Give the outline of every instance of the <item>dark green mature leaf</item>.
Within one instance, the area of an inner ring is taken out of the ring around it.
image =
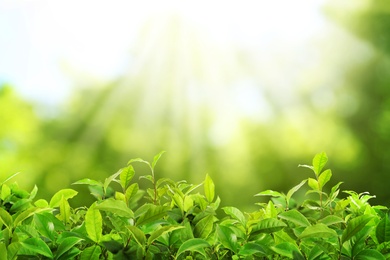
[[[226,226],[221,225],[217,225],[217,235],[219,239],[219,243],[220,241],[224,247],[230,250],[235,253],[237,253],[238,248],[237,237],[233,230],[230,228]]]
[[[348,221],[347,226],[342,235],[342,243],[349,240],[350,239],[364,227],[372,218],[372,216],[370,215],[362,215]]]
[[[108,199],[107,199],[96,205],[95,208],[101,210],[113,213],[121,217],[129,218],[133,218],[134,214],[132,210],[128,208],[125,202],[120,200]]]
[[[85,224],[86,230],[88,235],[91,240],[97,243],[99,243],[102,236],[103,222],[101,214],[98,209],[95,209],[94,203],[87,211],[85,217]]]
[[[204,183],[204,190],[207,201],[210,203],[212,202],[215,196],[215,187],[214,183],[207,173],[206,176]]]
[[[164,206],[158,206],[150,204],[147,204],[144,210],[147,210],[141,215],[140,215],[136,221],[137,226],[140,226],[153,221],[156,220],[160,219],[166,215],[168,210],[168,208]]]
[[[214,225],[214,216],[212,215],[208,215],[202,219],[195,225],[194,232],[194,236],[198,238],[202,238],[205,239],[209,236],[213,229]]]
[[[371,249],[365,249],[361,251],[353,258],[356,260],[384,260],[386,259],[384,255],[382,255],[379,251]]]
[[[326,164],[328,160],[328,158],[325,152],[321,152],[321,153],[316,154],[312,162],[313,166],[313,170],[318,178],[318,176],[321,172],[323,168]]]
[[[246,219],[243,213],[238,209],[234,207],[226,207],[222,208],[226,214],[237,220],[245,227],[246,225]]]
[[[302,256],[300,252],[298,247],[294,244],[287,242],[283,242],[275,246],[272,246],[271,249],[278,254],[292,259],[300,259],[297,255],[302,257],[301,259],[304,259]]]
[[[135,226],[126,226],[126,228],[130,231],[137,242],[137,243],[143,247],[145,246],[146,241],[146,237],[144,233],[144,232]]]
[[[98,260],[100,259],[101,251],[100,245],[99,247],[98,245],[94,245],[84,249],[81,254],[80,256],[80,260]]]
[[[376,236],[378,240],[379,243],[389,242],[390,240],[390,221],[388,215],[386,214],[384,218],[379,222],[376,228]]]
[[[73,247],[82,241],[84,239],[77,237],[68,237],[64,239],[63,239],[58,247],[55,257],[55,259],[58,259],[69,251],[73,249]]]
[[[250,243],[247,243],[243,246],[241,248],[238,254],[244,256],[250,256],[256,254],[260,254],[265,256],[267,255],[267,251],[265,246],[257,243],[252,242],[248,242]]]
[[[284,222],[274,218],[268,218],[260,221],[257,224],[253,229],[252,234],[253,232],[260,233],[272,233],[280,230],[287,226]]]
[[[34,221],[37,231],[43,236],[53,241],[55,240],[57,236],[57,232],[65,230],[65,228],[62,222],[60,221],[53,215],[51,213],[43,212],[44,213],[34,214]]]
[[[208,247],[210,247],[210,245],[206,240],[198,238],[193,238],[182,243],[179,249],[176,254],[176,260],[178,256],[187,251],[191,251],[192,252],[194,251],[199,253],[206,257],[205,253],[203,249],[203,248]]]
[[[299,226],[305,226],[305,227],[310,225],[310,223],[306,217],[296,209],[291,209],[293,210],[286,211],[279,214],[279,218],[281,218],[291,222]]]
[[[319,223],[318,224],[311,226],[306,227],[304,231],[300,234],[299,238],[302,239],[315,237],[318,238],[327,238],[336,237],[338,236],[335,230],[332,229],[328,227],[325,224]]]
[[[31,237],[33,238],[28,238],[22,242],[20,242],[21,246],[26,249],[31,251],[37,254],[45,256],[51,259],[53,258],[53,255],[50,249],[46,243],[44,241],[39,238]]]
[[[72,198],[78,194],[78,192],[72,189],[62,189],[53,195],[49,203],[49,206],[53,208],[55,207],[59,207],[63,198],[66,200]]]

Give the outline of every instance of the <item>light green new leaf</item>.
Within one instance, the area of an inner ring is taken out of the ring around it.
[[[102,236],[102,218],[101,214],[99,210],[95,209],[94,203],[87,211],[85,217],[85,225],[87,233],[90,239],[97,243],[99,243]]]
[[[161,236],[165,234],[174,230],[180,229],[185,227],[181,226],[163,226],[165,227],[161,227],[155,231],[151,233],[151,234],[147,241],[149,246],[157,239]]]
[[[133,178],[135,174],[135,173],[134,169],[132,165],[129,165],[121,170],[120,175],[120,183],[123,190],[125,190],[129,187],[130,183]]]
[[[164,152],[165,154],[165,151],[161,151],[160,153],[155,156],[154,156],[152,164],[152,168],[154,171],[155,166],[162,155]]]
[[[368,215],[361,215],[363,216],[359,216],[347,222],[347,227],[344,231],[342,235],[342,244],[350,239],[364,227],[372,218],[372,216]]]
[[[286,196],[287,206],[288,206],[290,200],[293,194],[297,191],[305,184],[307,180],[306,179],[300,182],[300,183],[289,190]]]
[[[0,207],[0,219],[3,224],[8,228],[12,228],[13,222],[12,216],[5,210],[4,209]]]
[[[4,200],[8,199],[6,198],[11,195],[11,190],[9,186],[5,184],[4,183],[1,187],[0,199],[4,201]]]
[[[324,187],[327,182],[331,179],[332,173],[330,169],[328,169],[326,170],[319,175],[318,180],[319,185],[321,189]]]
[[[379,222],[376,228],[376,236],[378,240],[379,243],[389,242],[390,240],[390,221],[388,215],[386,214],[384,218]]]
[[[80,184],[95,186],[103,187],[103,183],[102,183],[99,181],[93,180],[88,178],[84,178],[84,179],[77,181],[71,184],[74,185],[82,185]]]
[[[126,226],[126,228],[130,231],[137,242],[137,243],[143,247],[145,246],[146,241],[146,237],[143,231],[138,228],[135,226]]]
[[[323,168],[326,164],[328,160],[328,158],[325,152],[321,152],[321,153],[316,154],[312,162],[313,166],[313,170],[317,177],[321,172]]]
[[[260,220],[255,227],[254,227],[252,232],[261,233],[272,233],[280,230],[287,226],[284,222],[274,218],[268,218],[266,219]]]
[[[71,213],[70,206],[68,202],[65,198],[62,198],[62,199],[59,206],[60,208],[60,215],[59,215],[61,219],[64,223],[68,223],[70,219]]]
[[[207,215],[207,216],[203,218],[195,225],[194,232],[195,237],[206,239],[209,236],[213,229],[214,225],[214,216],[212,215]]]
[[[8,258],[7,249],[5,244],[3,243],[5,242],[0,242],[0,259],[2,259],[7,260]]]
[[[128,202],[136,195],[139,190],[139,186],[138,183],[134,183],[132,184],[126,189],[125,194],[126,201]]]
[[[215,194],[215,186],[213,181],[209,175],[207,173],[205,178],[204,185],[204,190],[207,201],[210,203],[213,201]]]
[[[385,260],[386,258],[385,256],[378,251],[373,249],[365,249],[361,251],[352,259],[359,260]]]
[[[307,227],[305,226],[310,226],[310,223],[306,217],[296,209],[291,209],[293,210],[286,211],[279,214],[279,218],[281,218],[286,220],[295,224],[295,225],[302,226]]]
[[[78,194],[78,192],[72,189],[63,189],[54,194],[49,203],[50,208],[59,207],[60,203],[61,203],[62,199],[68,200],[68,199],[72,198]]]
[[[328,226],[340,223],[344,223],[344,219],[340,217],[333,215],[329,215],[325,217],[324,218],[319,220],[319,221],[317,222],[322,223]]]
[[[99,247],[98,245],[94,245],[84,249],[81,254],[80,256],[80,260],[98,260],[100,259],[101,251],[100,245]]]
[[[38,188],[35,184],[34,187],[32,191],[30,193],[29,200],[31,200],[31,201],[35,198],[38,191]]]
[[[238,208],[232,207],[226,207],[222,208],[226,214],[237,220],[245,227],[246,225],[246,219],[244,215]]]
[[[224,247],[233,251],[236,255],[238,247],[237,238],[237,237],[233,230],[226,226],[221,225],[217,225],[217,235],[219,239],[219,243],[220,241]]]
[[[156,220],[160,219],[166,215],[168,208],[164,206],[158,206],[150,204],[144,209],[141,210],[146,210],[145,213],[141,214],[137,220],[136,221],[137,226],[140,226],[150,222]]]
[[[123,201],[111,199],[106,199],[100,203],[95,206],[95,209],[97,209],[110,212],[115,214],[121,217],[130,218],[134,217],[134,214],[132,210],[128,208],[125,202]]]
[[[253,196],[266,196],[279,197],[283,197],[286,196],[276,191],[271,190],[267,190],[262,192],[261,192]]]
[[[32,208],[30,208],[22,212],[15,217],[15,216],[16,215],[12,216],[16,218],[14,218],[13,225],[15,227],[17,226],[25,220],[37,213],[45,211],[48,211],[49,209],[36,208],[34,207]]]
[[[81,242],[84,239],[77,237],[68,237],[64,239],[63,239],[58,247],[58,248],[55,255],[55,259],[58,259],[67,252],[72,250],[74,246]]]
[[[175,259],[176,259],[183,253],[187,251],[193,252],[193,251],[197,252],[201,254],[206,258],[203,248],[208,247],[210,247],[209,243],[206,240],[198,238],[193,238],[182,243],[180,247],[177,252]]]
[[[106,178],[103,185],[104,190],[107,191],[107,189],[111,182],[117,178],[121,173],[122,172],[120,169],[119,171]]]
[[[317,237],[315,238],[327,238],[336,237],[338,236],[335,230],[332,229],[322,223],[318,223],[318,224],[311,226],[306,227],[304,231],[300,234],[299,238],[301,239]]]
[[[20,243],[22,247],[33,252],[47,257],[51,259],[53,259],[53,255],[49,247],[44,241],[39,238],[31,237],[33,238],[28,238],[21,242]]]
[[[319,191],[319,185],[317,181],[318,180],[316,180],[312,178],[308,178],[308,183],[309,187],[316,191]]]

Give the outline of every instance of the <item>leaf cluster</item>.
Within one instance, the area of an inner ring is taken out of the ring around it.
[[[73,208],[69,201],[79,193],[73,189],[63,189],[54,194],[50,200],[35,199],[38,190],[35,186],[31,192],[20,189],[17,184],[7,185],[8,179],[0,184],[0,259],[166,259],[308,259],[312,260],[331,259],[390,259],[390,222],[387,207],[370,205],[368,201],[374,197],[365,192],[343,191],[347,196],[340,197],[340,183],[336,184],[327,193],[324,188],[332,176],[331,170],[324,168],[328,160],[326,153],[320,153],[315,156],[311,165],[300,165],[311,170],[314,176],[304,180],[289,190],[287,194],[271,190],[266,190],[255,195],[269,198],[267,203],[258,203],[258,209],[252,212],[243,212],[235,206],[222,207],[223,214],[217,214],[220,204],[220,199],[215,193],[215,184],[208,174],[202,183],[196,185],[164,178],[155,178],[155,167],[163,152],[155,156],[151,163],[140,158],[130,160],[127,166],[102,181],[87,179],[78,180],[74,185],[87,185],[95,199],[93,205]],[[146,164],[150,169],[150,174],[138,178],[148,181],[151,187],[143,191],[136,180],[134,167],[136,163]],[[307,186],[305,198],[301,204],[294,199],[294,194],[305,187]]]

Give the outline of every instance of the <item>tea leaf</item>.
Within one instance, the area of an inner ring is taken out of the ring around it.
[[[100,246],[96,245],[94,245],[84,249],[80,256],[80,260],[99,260],[99,258],[101,254],[101,250]]]
[[[182,226],[164,226],[151,233],[150,237],[148,239],[148,245],[151,245],[153,242],[154,241],[164,234],[172,231],[178,229],[185,228]]]
[[[204,190],[207,201],[210,203],[213,201],[215,194],[215,187],[214,183],[208,174],[207,173],[205,178],[204,185]]]
[[[205,239],[209,236],[213,229],[214,225],[214,216],[212,215],[207,215],[207,216],[201,219],[195,226],[194,231],[194,235],[199,238],[203,238]]]
[[[253,242],[248,242],[250,243],[247,243],[243,246],[241,248],[238,254],[244,256],[250,256],[255,254],[259,254],[259,253],[265,256],[267,255],[267,252],[265,248],[261,245],[257,243]]]
[[[160,153],[155,156],[154,157],[152,164],[152,168],[154,171],[155,166],[162,155],[164,152],[165,154],[165,151],[161,151]]]
[[[318,238],[327,238],[336,237],[338,236],[335,230],[332,229],[322,223],[318,223],[318,224],[311,226],[306,227],[304,231],[300,234],[299,238],[302,239],[315,237]]]
[[[145,246],[146,241],[146,237],[142,230],[141,230],[135,226],[126,226],[126,228],[130,231],[137,242],[137,243],[143,247]]]
[[[69,251],[71,251],[76,244],[80,243],[83,239],[78,237],[68,237],[64,239],[63,239],[58,247],[57,251],[56,252],[56,257],[54,258],[58,259]]]
[[[8,185],[4,184],[1,186],[1,190],[0,199],[4,201],[5,199],[6,201],[7,197],[11,195],[11,190]]]
[[[3,224],[9,229],[11,229],[13,224],[13,220],[11,215],[5,210],[1,207],[0,208],[0,219]]]
[[[276,191],[271,190],[268,190],[261,192],[255,195],[256,196],[265,196],[280,197],[284,197],[284,195]]]
[[[60,205],[62,198],[66,200],[72,198],[78,194],[78,192],[72,189],[62,189],[53,195],[50,201],[49,205],[51,208],[58,207]]]
[[[344,219],[343,219],[340,217],[333,215],[329,215],[325,217],[324,218],[319,220],[319,221],[317,222],[322,223],[328,226],[340,223],[344,223]]]
[[[138,183],[134,183],[132,184],[126,189],[125,196],[127,202],[129,202],[137,193],[139,189]]]
[[[100,212],[96,209],[95,208],[94,203],[87,211],[85,217],[85,225],[87,233],[88,234],[90,239],[97,243],[99,243],[102,235],[102,217]]]
[[[197,252],[201,254],[206,258],[205,252],[204,252],[203,248],[208,247],[210,247],[209,243],[205,240],[200,238],[193,238],[182,243],[176,254],[175,260],[176,258],[177,260],[178,256],[179,256],[186,251],[188,251],[193,252],[193,251]]]
[[[0,183],[0,187],[1,186],[11,179],[18,175],[19,174],[21,173],[19,172],[17,172],[13,174],[7,178],[7,179]]]
[[[379,243],[389,242],[390,240],[390,221],[388,215],[386,214],[384,218],[379,222],[376,228],[376,236],[378,240]]]
[[[21,242],[20,243],[22,247],[35,253],[38,254],[45,256],[52,259],[53,257],[53,255],[48,245],[42,240],[38,238],[32,237],[33,238],[28,238]]]
[[[238,209],[234,207],[225,207],[223,208],[222,208],[226,214],[232,217],[237,220],[245,227],[246,225],[246,219],[243,213]]]
[[[238,244],[237,241],[237,237],[233,230],[232,231],[229,227],[221,225],[217,225],[217,235],[219,239],[219,243],[220,241],[224,247],[231,250],[232,252],[237,253]]]
[[[316,191],[320,190],[319,189],[319,186],[317,180],[316,180],[312,178],[308,178],[308,183],[309,187]]]
[[[291,198],[293,194],[297,191],[305,184],[307,180],[306,179],[300,182],[300,183],[289,190],[286,196],[286,198],[287,206],[288,206],[290,198]]]
[[[254,231],[257,233],[272,233],[280,230],[287,226],[284,222],[274,218],[267,218],[269,219],[264,219],[259,221],[255,227],[254,227],[252,232]]]
[[[101,210],[110,212],[115,214],[121,217],[129,218],[133,218],[134,216],[134,214],[132,210],[128,208],[125,202],[118,200],[111,199],[107,199],[103,201],[95,206],[95,208]]]
[[[385,260],[386,258],[386,257],[376,250],[370,249],[365,249],[361,251],[352,259],[361,260]]]
[[[140,226],[152,221],[159,219],[165,216],[167,212],[167,207],[163,206],[158,206],[150,204],[148,204],[145,213],[139,216],[140,217],[136,220],[137,226]]]
[[[65,198],[62,198],[61,202],[59,206],[60,206],[60,215],[59,215],[61,219],[64,223],[68,223],[70,219],[71,214],[70,207],[69,203],[68,202]]]
[[[62,231],[66,229],[65,228],[61,221],[60,221],[54,216],[50,213],[41,213],[39,214],[34,214],[34,222],[38,232],[43,236],[47,238],[52,241],[55,241],[57,234],[58,231]]]
[[[32,216],[33,215],[40,212],[44,211],[48,211],[49,209],[45,208],[47,209],[37,208],[33,207],[26,210],[17,215],[13,222],[14,222],[13,225],[15,227],[17,226],[25,220]],[[14,214],[13,218],[15,216]]]
[[[289,258],[298,260],[299,259],[304,259],[300,253],[299,248],[294,244],[287,242],[283,242],[275,246],[272,246],[271,249],[278,254]]]
[[[317,177],[318,177],[321,172],[323,168],[326,164],[328,160],[328,158],[325,152],[321,152],[321,153],[316,154],[312,162],[313,166],[313,170]]]
[[[105,192],[106,192],[108,187],[112,181],[116,179],[121,173],[122,172],[120,169],[119,171],[113,174],[107,178],[105,180],[103,186]]]
[[[372,216],[368,215],[364,215],[351,219],[349,222],[348,220],[347,226],[342,235],[342,243],[349,240],[350,239],[364,227],[372,218]]]
[[[5,244],[3,243],[5,242],[0,242],[0,259],[2,259],[7,260],[8,258],[7,253],[7,249]]]
[[[321,190],[327,182],[331,179],[332,174],[330,169],[328,169],[324,171],[319,175],[318,180],[318,182],[320,186]]]
[[[82,184],[94,186],[98,186],[103,187],[103,183],[102,183],[99,181],[94,180],[87,178],[80,180],[73,183],[71,184],[74,185],[80,185]]]
[[[280,214],[279,215],[280,218],[287,220],[299,226],[305,226],[303,227],[310,226],[310,223],[306,217],[296,209],[291,209],[293,210],[286,211]]]
[[[135,174],[135,173],[134,169],[132,165],[129,165],[121,170],[120,177],[120,183],[122,187],[123,190],[125,191],[128,187]]]

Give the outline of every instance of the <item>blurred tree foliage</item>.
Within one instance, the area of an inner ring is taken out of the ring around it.
[[[390,60],[390,5],[385,1],[366,1],[364,7],[344,15],[345,7],[328,8],[329,17],[339,22],[362,39],[372,44],[373,55],[366,61],[342,69],[341,79],[323,87],[308,88],[297,90],[295,102],[287,105],[279,100],[277,90],[262,90],[256,76],[262,71],[254,71],[245,53],[234,54],[237,66],[218,66],[226,61],[222,52],[213,46],[203,44],[200,48],[193,44],[198,39],[185,28],[181,28],[175,20],[170,22],[174,30],[160,32],[165,36],[147,48],[155,51],[148,54],[135,50],[139,60],[137,73],[130,73],[106,84],[78,89],[63,111],[56,118],[38,117],[31,104],[19,98],[9,86],[3,86],[0,90],[0,171],[2,179],[16,171],[23,171],[20,181],[30,184],[36,183],[40,189],[48,197],[58,190],[81,178],[103,179],[125,165],[129,159],[139,157],[149,160],[160,151],[167,150],[157,167],[157,174],[178,180],[183,179],[196,183],[202,181],[206,173],[210,174],[215,182],[223,203],[248,207],[254,203],[253,195],[265,189],[285,190],[298,183],[307,172],[303,169],[296,168],[298,164],[308,164],[313,155],[321,151],[326,151],[330,158],[330,166],[334,172],[333,182],[346,181],[344,188],[360,191],[368,191],[378,196],[378,203],[388,204],[388,193],[386,181],[390,174],[390,152],[386,150],[390,143]],[[236,80],[243,77],[254,78],[254,84],[262,93],[270,107],[270,119],[260,121],[236,113],[237,108],[231,100]],[[322,106],[319,101],[325,102],[330,92],[335,98],[329,106]],[[214,63],[212,59],[201,60],[211,53],[224,62]],[[79,190],[85,194],[84,204],[90,197],[87,190]],[[212,88],[207,84],[211,80],[212,84],[223,87]],[[148,170],[140,165],[136,170],[143,172]],[[184,45],[174,45],[184,39]],[[219,75],[228,75],[224,81]],[[142,37],[148,38],[147,29]]]

